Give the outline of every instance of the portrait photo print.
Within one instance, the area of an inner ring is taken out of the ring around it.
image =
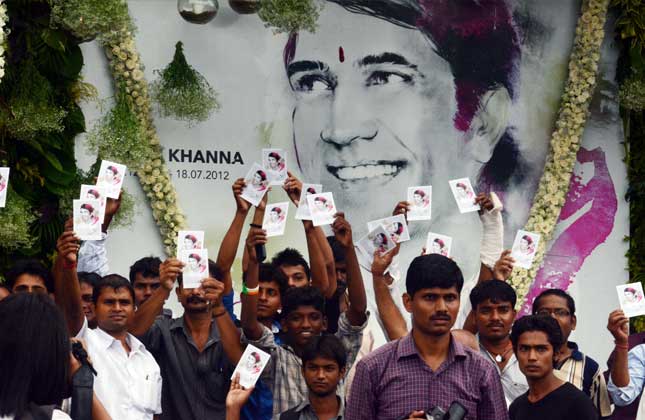
[[[0,167],[0,208],[5,207],[6,203],[6,199],[8,190],[10,167]]]
[[[246,184],[242,192],[241,197],[256,207],[260,202],[268,190],[270,181],[266,171],[262,166],[254,162],[251,168],[246,175],[244,179]]]
[[[102,222],[99,217],[100,213],[100,201],[98,200],[78,199],[80,200],[73,200],[73,230],[78,238],[81,240],[98,240],[102,239]]]
[[[392,239],[382,224],[378,224],[375,228],[358,241],[358,247],[370,263],[373,261],[375,253],[383,254],[387,253],[396,247],[396,243]]]
[[[378,225],[382,225],[390,236],[394,243],[399,243],[411,240],[407,223],[403,214],[397,214],[397,215],[369,222],[367,223],[368,231],[373,231]]]
[[[100,213],[99,217],[102,224],[105,216],[105,209],[107,201],[106,190],[105,186],[95,185],[81,185],[80,194],[80,199],[99,200],[100,204]]]
[[[180,255],[182,251],[188,251],[202,249],[204,248],[204,243],[205,235],[204,231],[179,231],[177,239],[177,254]]]
[[[460,213],[467,213],[481,210],[480,206],[475,203],[476,194],[469,178],[462,178],[449,181],[450,188],[458,206]]]
[[[512,248],[511,256],[515,259],[515,266],[527,269],[531,268],[540,240],[540,236],[539,234],[522,230],[519,230],[516,235]]]
[[[267,237],[280,236],[284,234],[286,226],[289,207],[289,202],[281,202],[277,203],[267,204],[263,219],[262,228],[267,232]]]
[[[118,199],[126,173],[127,167],[121,164],[105,160],[102,160],[97,181],[97,185],[106,187],[106,196],[109,198]]]
[[[442,255],[446,257],[450,257],[451,255],[452,238],[450,236],[442,235],[437,233],[429,232],[427,236],[426,245],[426,254],[437,254]]]
[[[337,212],[332,192],[325,192],[327,193],[314,194],[307,196],[307,200],[310,210],[314,226],[328,225],[333,223],[334,219],[334,216]]]
[[[183,289],[189,289],[200,287],[202,280],[209,277],[208,262],[208,249],[201,249],[185,250],[180,253],[180,261],[185,264],[182,277],[183,281]]]
[[[262,161],[263,167],[266,171],[270,181],[270,185],[282,185],[288,177],[287,160],[287,152],[282,149],[262,149]]]
[[[240,385],[247,389],[255,385],[265,367],[270,359],[270,354],[250,344],[248,344],[240,359],[240,360],[231,377],[232,380],[238,372],[240,376],[239,381]]]
[[[407,201],[410,206],[406,216],[408,221],[430,220],[432,214],[431,210],[432,206],[432,186],[417,186],[415,187],[409,187],[407,194]]]
[[[314,194],[318,194],[323,192],[322,185],[320,184],[311,184],[303,183],[302,188],[301,194],[299,199],[298,208],[296,212],[295,218],[299,220],[311,220],[311,214],[307,200],[307,196]]]
[[[621,309],[622,309],[626,316],[631,318],[637,316],[645,315],[645,298],[643,292],[642,284],[639,282],[632,283],[616,286]]]

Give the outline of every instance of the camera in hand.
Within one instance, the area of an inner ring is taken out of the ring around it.
[[[426,413],[426,420],[461,420],[465,419],[466,415],[468,414],[468,410],[464,406],[457,402],[453,402],[450,406],[447,412],[439,407],[435,407],[430,413]]]

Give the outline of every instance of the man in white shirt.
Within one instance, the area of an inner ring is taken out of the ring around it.
[[[68,243],[59,244],[59,260],[55,266],[56,289],[59,293],[57,302],[64,312],[70,334],[86,341],[88,353],[98,374],[93,381],[95,394],[113,419],[134,420],[152,420],[155,414],[161,414],[161,393],[162,381],[159,367],[154,358],[140,341],[127,332],[127,327],[134,317],[134,291],[129,281],[124,277],[114,274],[105,276],[94,289],[93,296],[97,326],[95,330],[89,329],[82,308],[81,293],[76,271],[77,246],[71,246],[77,239],[70,235],[63,234],[60,240]]]

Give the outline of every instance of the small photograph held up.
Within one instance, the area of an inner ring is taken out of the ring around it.
[[[390,236],[394,243],[401,243],[410,240],[409,232],[405,216],[401,214],[397,214],[397,215],[386,218],[368,222],[367,226],[369,231],[374,230],[379,225],[383,226]]]
[[[267,204],[263,220],[262,228],[267,231],[267,237],[279,236],[283,235],[285,231],[289,206],[289,202],[281,202],[277,203]]]
[[[643,291],[642,284],[638,282],[616,286],[621,309],[622,309],[626,317],[631,317],[645,315],[645,297]]]
[[[373,261],[375,253],[384,254],[390,251],[396,247],[396,243],[393,241],[383,225],[379,224],[365,236],[359,240],[358,245],[359,250],[361,251],[370,263]]]
[[[306,183],[302,185],[302,189],[296,213],[295,218],[299,220],[311,220],[311,214],[307,200],[307,198],[309,195],[322,193],[322,184],[306,184]]]
[[[256,383],[267,364],[270,358],[270,355],[262,350],[250,344],[248,344],[238,363],[231,377],[232,380],[239,372],[239,384],[246,389],[255,386]]]
[[[100,203],[100,213],[99,217],[102,224],[105,216],[105,211],[107,200],[106,190],[104,186],[92,185],[81,185],[80,195],[80,199],[94,200],[98,200]]]
[[[245,177],[245,182],[246,184],[242,192],[241,197],[256,207],[260,203],[264,195],[268,190],[270,181],[266,172],[258,163],[254,163]]]
[[[415,187],[408,187],[407,200],[410,206],[407,215],[407,221],[427,220],[431,219],[432,186],[417,186]]]
[[[73,200],[73,229],[77,237],[81,240],[100,240],[102,237],[102,222],[100,218],[100,200],[93,200],[81,199],[79,200]]]
[[[540,238],[539,234],[521,230],[519,230],[516,235],[512,248],[511,256],[515,259],[515,266],[527,269],[531,268],[539,244]]]
[[[262,149],[262,158],[263,166],[267,173],[270,181],[270,185],[282,185],[288,177],[287,168],[287,152],[281,149]]]
[[[109,198],[118,199],[126,173],[127,166],[106,160],[102,160],[97,181],[97,185],[106,187],[106,196]]]
[[[469,178],[462,178],[449,181],[450,187],[459,209],[461,213],[467,213],[481,210],[480,206],[475,203],[476,195]]]
[[[179,231],[177,241],[177,252],[179,256],[182,251],[188,250],[187,251],[204,248],[204,241],[205,235],[204,231]]]
[[[5,207],[8,188],[10,168],[8,167],[0,167],[0,208]]]
[[[337,212],[332,193],[328,192],[326,193],[314,194],[307,196],[307,199],[311,214],[314,226],[328,225],[333,223],[334,219],[334,216]]]
[[[184,250],[179,255],[179,260],[185,264],[182,277],[184,289],[199,288],[203,279],[209,277],[208,264],[208,249],[202,249]]]
[[[439,234],[437,233],[429,232],[427,236],[426,247],[426,254],[439,254],[447,257],[451,257],[451,252],[452,238],[448,236]]]

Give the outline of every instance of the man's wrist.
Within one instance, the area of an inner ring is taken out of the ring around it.
[[[65,258],[63,261],[63,269],[66,270],[72,270],[76,268],[77,266],[77,262],[75,261],[70,261],[69,259]]]
[[[628,351],[629,349],[629,347],[628,342],[624,342],[621,340],[615,340],[615,347],[617,350],[621,350]]]

